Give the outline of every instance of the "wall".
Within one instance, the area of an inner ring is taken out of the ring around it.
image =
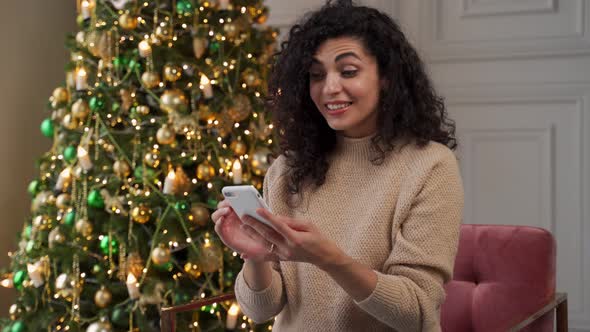
[[[0,266],[6,266],[9,262],[6,252],[16,249],[16,233],[20,230],[29,211],[30,198],[26,191],[28,183],[35,176],[35,159],[50,148],[50,140],[41,135],[39,128],[42,119],[48,116],[45,105],[54,88],[64,80],[64,68],[68,55],[64,46],[66,33],[75,31],[75,1],[61,0],[29,0],[25,1],[0,1],[0,40],[2,44],[0,55],[0,149],[2,153],[0,168],[0,210],[3,214],[0,235]],[[14,291],[0,287],[0,316],[8,317],[8,308],[14,301]]]

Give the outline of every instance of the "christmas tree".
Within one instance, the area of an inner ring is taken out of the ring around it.
[[[233,291],[234,280],[242,265],[239,255],[223,245],[216,236],[210,215],[221,198],[221,187],[233,184],[251,184],[260,190],[273,145],[272,126],[264,109],[268,63],[275,48],[277,31],[264,25],[269,11],[260,0],[77,0],[79,32],[68,39],[66,44],[71,53],[64,84],[53,91],[48,103],[48,117],[41,123],[41,132],[54,142],[49,151],[38,159],[38,178],[32,180],[28,189],[32,197],[30,216],[18,237],[18,249],[10,254],[12,264],[2,271],[2,286],[16,288],[17,300],[10,310],[10,319],[1,319],[3,331],[159,331],[159,309],[164,306],[176,305]],[[240,312],[237,303],[230,301],[211,305],[178,318],[178,331],[271,330],[271,325],[256,326]]]

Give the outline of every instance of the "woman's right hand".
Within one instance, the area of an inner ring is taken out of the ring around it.
[[[251,238],[244,229],[249,226],[243,223],[227,201],[224,200],[219,202],[217,210],[211,215],[212,219],[215,224],[215,231],[225,245],[249,259],[260,262],[267,261],[278,261],[278,257],[269,251],[272,244],[265,240]]]

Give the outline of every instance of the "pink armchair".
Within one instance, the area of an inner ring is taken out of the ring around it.
[[[554,318],[552,310],[557,309],[557,331],[567,331],[567,295],[555,293],[556,276],[555,243],[552,233],[540,228],[521,226],[479,225],[464,224],[461,228],[459,248],[455,263],[453,280],[445,285],[447,296],[442,308],[441,323],[443,331],[553,331]]]
[[[522,331],[548,332],[553,330],[554,318],[552,310],[556,309],[557,332],[567,332],[567,298],[565,294],[555,293],[555,280],[556,276],[555,261],[555,242],[552,234],[544,229],[522,226],[475,225],[463,224],[461,228],[459,248],[454,268],[454,279],[445,285],[447,296],[441,310],[441,323],[443,331],[455,332]],[[175,313],[195,310],[212,303],[234,299],[233,293],[219,296],[179,306],[163,308],[161,312],[161,331],[166,332],[175,332]]]

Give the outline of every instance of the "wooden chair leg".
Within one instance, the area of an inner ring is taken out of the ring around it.
[[[568,330],[568,319],[567,314],[568,310],[567,303],[567,297],[563,302],[558,305],[556,309],[556,328],[557,332],[567,332]]]
[[[175,332],[175,313],[173,312],[163,312],[161,313],[160,322],[161,332]]]

